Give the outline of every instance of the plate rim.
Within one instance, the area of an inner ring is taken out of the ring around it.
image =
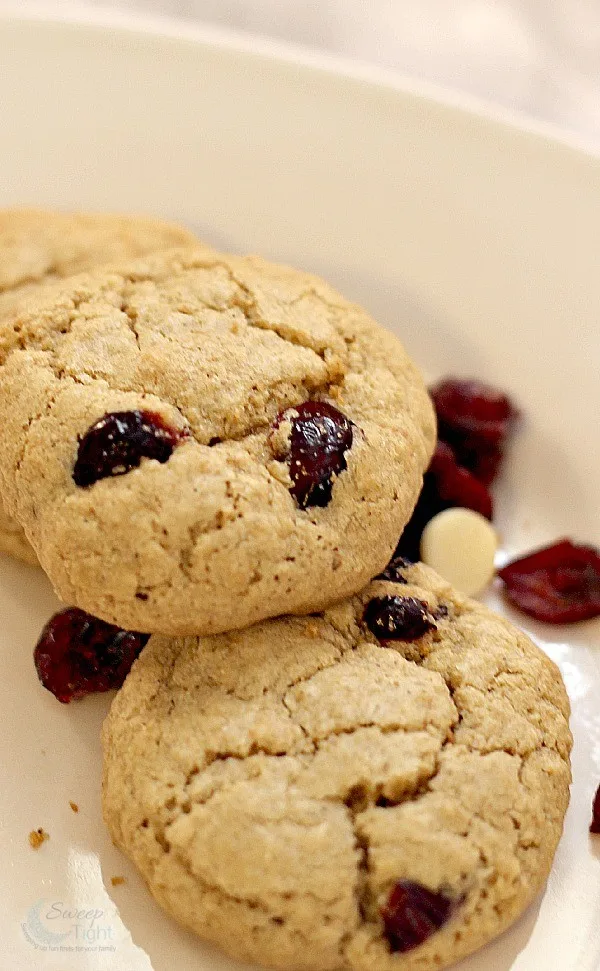
[[[297,67],[410,97],[424,105],[436,106],[495,128],[527,137],[550,148],[566,150],[600,165],[600,140],[504,106],[498,102],[368,61],[265,35],[162,13],[151,13],[137,9],[110,7],[101,4],[90,7],[79,0],[68,0],[66,6],[57,6],[56,0],[28,0],[27,6],[23,8],[23,0],[0,0],[0,25],[34,23],[38,25],[99,28],[111,32],[124,32],[181,42]]]
[[[530,143],[551,154],[566,153],[590,162],[598,172],[596,164],[600,159],[597,154],[571,142],[564,132],[543,124],[531,123],[525,118],[473,98],[439,87],[404,78],[400,73],[291,44],[263,39],[242,33],[162,16],[152,16],[103,8],[93,10],[73,5],[63,10],[51,3],[31,3],[31,8],[24,10],[19,8],[17,3],[0,0],[0,29],[7,22],[22,24],[30,22],[46,25],[63,25],[69,28],[81,26],[103,29],[122,38],[129,33],[162,39],[223,53],[224,57],[238,53],[264,61],[293,66],[337,79],[362,82],[376,92],[397,92],[399,97],[413,98],[416,105],[426,111],[431,106],[442,107],[448,114],[463,117],[476,123],[483,134],[487,130],[501,137],[519,136],[525,146]]]

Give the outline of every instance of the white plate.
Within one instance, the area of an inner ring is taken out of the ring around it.
[[[318,57],[166,23],[94,18],[80,24],[0,14],[0,205],[17,203],[146,211],[185,220],[216,244],[246,249],[321,272],[395,330],[428,372],[473,374],[508,388],[527,416],[507,466],[499,504],[505,551],[512,553],[566,533],[599,544],[600,318],[600,162],[540,131],[535,133],[412,90],[388,76]],[[1,848],[0,969],[10,971],[178,971],[232,968],[232,963],[186,934],[159,912],[131,867],[111,846],[100,822],[98,729],[110,699],[99,696],[65,708],[37,684],[31,651],[42,624],[56,605],[48,584],[38,571],[4,560],[0,565]],[[591,796],[600,777],[599,623],[552,630],[516,617],[560,664],[574,704],[574,791],[566,829],[546,892],[516,926],[490,947],[459,966],[465,971],[594,971],[600,958],[600,846],[587,836]],[[52,839],[36,854],[28,847],[27,833],[40,825]],[[110,877],[122,875],[127,883],[112,889]]]

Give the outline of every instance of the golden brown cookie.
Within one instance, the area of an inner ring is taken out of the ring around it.
[[[13,312],[25,300],[35,295],[37,288],[50,281],[122,259],[132,259],[160,249],[197,243],[195,236],[182,227],[149,218],[120,215],[69,213],[30,209],[0,210],[0,317]],[[4,511],[0,501],[0,551],[32,564],[37,563],[37,558],[20,526]]]
[[[540,890],[549,872],[569,798],[569,704],[557,667],[520,631],[479,604],[460,595],[428,568],[416,564],[392,573],[398,581],[376,580],[359,595],[315,617],[278,619],[241,631],[203,639],[152,637],[114,701],[104,727],[104,817],[114,841],[136,864],[157,901],[179,922],[238,958],[282,969],[379,971],[431,971],[447,966],[495,937],[517,918]]]
[[[0,330],[0,469],[8,510],[19,519],[62,600],[127,629],[167,633],[215,633],[279,614],[312,612],[361,588],[386,563],[413,508],[433,448],[435,433],[433,410],[421,376],[397,339],[316,277],[254,258],[231,257],[204,248],[154,256],[116,271],[84,275],[56,284],[37,305],[6,319]]]

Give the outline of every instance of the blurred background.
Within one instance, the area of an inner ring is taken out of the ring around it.
[[[116,7],[177,16],[296,42],[376,63],[489,100],[539,120],[553,122],[600,151],[600,0],[77,0],[53,0],[56,7]],[[23,6],[36,0],[21,0]]]

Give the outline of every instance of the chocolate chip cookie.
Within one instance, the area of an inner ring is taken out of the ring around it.
[[[479,604],[459,594],[427,568],[398,563],[358,595],[317,616],[275,619],[242,631],[201,639],[152,636],[114,702],[104,727],[104,817],[114,841],[136,864],[159,904],[185,926],[239,958],[280,969],[426,971],[443,968],[495,937],[517,918],[538,893],[549,872],[569,798],[569,704],[557,667],[520,631]]]
[[[38,303],[5,318],[0,329],[0,470],[8,511],[20,521],[61,599],[107,621],[132,630],[172,634],[221,632],[279,614],[312,612],[356,591],[384,566],[414,506],[434,444],[435,427],[432,407],[420,374],[396,338],[318,278],[254,258],[232,257],[201,248],[152,256],[117,270],[84,275],[54,284]]]

